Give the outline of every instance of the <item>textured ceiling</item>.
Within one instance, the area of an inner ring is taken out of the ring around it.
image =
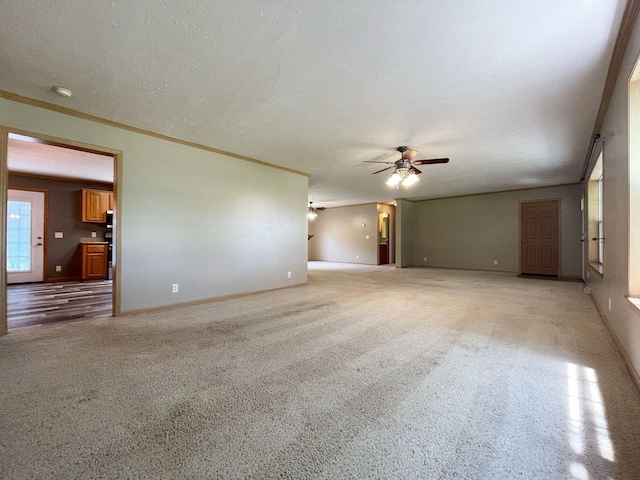
[[[274,0],[217,1],[151,0],[96,2],[69,0],[62,2],[0,0],[0,89],[309,173],[309,198],[321,207],[405,198],[426,198],[577,182],[589,143],[623,9],[624,1],[568,0],[393,1],[371,0],[282,1]],[[369,175],[380,168],[362,160],[396,160],[398,145],[408,145],[419,150],[418,158],[450,157],[450,164],[425,166],[419,183],[406,190],[391,189],[385,185],[387,174]],[[51,93],[52,85],[63,85],[75,93],[69,100]]]

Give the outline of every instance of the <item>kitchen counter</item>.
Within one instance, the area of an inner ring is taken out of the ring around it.
[[[109,243],[103,240],[105,239],[97,238],[81,238],[79,243],[82,244],[107,244]]]

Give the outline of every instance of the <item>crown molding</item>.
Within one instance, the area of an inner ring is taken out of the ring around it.
[[[62,106],[30,98],[2,90],[0,90],[0,97],[9,100],[41,108],[90,121],[103,124],[117,128],[148,136],[218,154],[245,161],[273,168],[302,176],[309,177],[308,173],[273,164],[249,157],[237,154],[194,142],[137,127],[88,114]]]

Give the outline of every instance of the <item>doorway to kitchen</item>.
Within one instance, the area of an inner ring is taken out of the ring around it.
[[[0,239],[2,259],[0,297],[5,300],[0,311],[0,334],[6,333],[9,329],[23,326],[119,314],[119,287],[117,263],[119,248],[119,232],[117,228],[119,215],[117,188],[122,154],[117,150],[3,127],[0,131],[0,176],[2,180],[1,199],[6,208]],[[43,196],[42,214],[38,213],[38,202],[25,197],[38,192]],[[40,228],[35,220],[41,216],[46,220]],[[37,263],[39,254],[43,263]]]

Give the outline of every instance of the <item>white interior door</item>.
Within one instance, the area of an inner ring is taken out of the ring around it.
[[[7,218],[7,283],[43,282],[44,262],[44,192],[8,189]]]

